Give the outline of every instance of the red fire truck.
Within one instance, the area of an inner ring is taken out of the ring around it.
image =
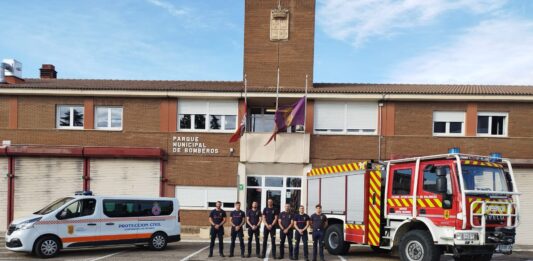
[[[447,154],[393,160],[382,162],[371,161],[338,165],[312,169],[307,176],[308,195],[307,204],[311,212],[315,205],[320,203],[329,220],[325,235],[325,246],[330,253],[336,255],[346,253],[351,244],[369,245],[373,250],[393,253],[399,256],[401,260],[418,261],[428,261],[439,260],[441,255],[451,255],[457,260],[490,260],[494,252],[510,254],[515,240],[515,230],[519,221],[519,197],[510,160],[492,157],[451,153]]]

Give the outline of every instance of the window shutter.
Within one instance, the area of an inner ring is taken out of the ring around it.
[[[237,115],[238,107],[238,102],[234,100],[211,100],[213,101],[209,101],[209,114],[212,115]]]
[[[186,100],[180,99],[178,102],[178,114],[207,114],[207,110],[208,110],[207,106],[207,102],[202,100]]]
[[[344,127],[345,115],[345,102],[318,102],[318,100],[315,104],[315,111],[314,113],[315,117],[314,121],[315,129],[340,129],[344,130],[345,126]]]
[[[376,130],[377,128],[378,108],[377,103],[373,102],[347,102],[347,129],[371,129]]]
[[[193,207],[204,208],[206,205],[207,200],[206,199],[206,193],[205,189],[203,189],[196,187],[176,187],[176,196],[178,199],[180,203],[181,207]]]
[[[433,121],[436,122],[464,122],[465,120],[465,112],[455,111],[457,112],[445,111],[437,111],[433,112]]]

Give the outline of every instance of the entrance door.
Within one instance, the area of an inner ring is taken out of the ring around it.
[[[282,191],[280,190],[266,189],[268,190],[263,190],[263,193],[267,194],[263,197],[262,197],[264,202],[262,202],[262,205],[266,207],[267,205],[267,201],[268,199],[272,199],[274,208],[281,212],[282,211],[281,206],[285,204],[282,200],[281,194],[282,196]],[[284,202],[284,197],[283,200]]]

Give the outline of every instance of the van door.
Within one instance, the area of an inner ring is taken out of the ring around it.
[[[71,203],[62,209],[55,217],[59,220],[58,229],[58,233],[62,239],[62,242],[70,247],[77,246],[92,245],[96,241],[95,238],[98,234],[99,231],[97,222],[100,217],[96,208],[96,199],[92,198],[88,198],[84,199],[81,199]]]
[[[102,206],[103,204],[103,222],[100,223],[101,229],[101,235],[106,238],[106,243],[110,244],[133,243],[143,238],[148,239],[147,235],[139,231],[139,225],[138,221],[139,219],[138,200],[114,199],[103,199]]]

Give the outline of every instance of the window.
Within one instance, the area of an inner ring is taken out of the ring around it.
[[[178,103],[178,130],[183,131],[201,131],[224,132],[233,132],[237,126],[237,117],[238,105],[237,101],[231,100],[212,101],[194,100],[182,100],[180,99]]]
[[[315,126],[314,132],[320,134],[349,134],[372,135],[377,133],[378,105],[374,102],[333,102],[317,101],[315,104],[314,120]]]
[[[123,124],[122,126],[123,118],[123,107],[96,107],[95,124],[96,129],[109,130],[122,130]]]
[[[434,111],[433,114],[433,136],[463,136],[464,132],[465,112],[458,112],[438,111]]]
[[[103,203],[104,210],[104,214],[109,217],[133,217],[156,216],[167,216],[172,214],[173,210],[173,202],[166,200],[119,200],[112,199],[114,200],[104,200]]]
[[[423,176],[423,188],[425,191],[438,194],[439,192],[437,189],[437,177],[436,169],[434,166],[430,165],[425,168]],[[442,172],[446,173],[447,183],[447,194],[452,194],[452,191],[450,169],[448,166],[436,166],[441,168]]]
[[[104,214],[108,217],[135,217],[137,212],[136,201],[134,200],[104,200],[103,202]]]
[[[477,132],[479,136],[507,136],[508,113],[483,112],[478,113]]]
[[[276,207],[281,207],[283,208],[284,204],[290,204],[293,211],[297,211],[301,203],[301,191],[302,177],[289,177],[267,176],[247,176],[246,199],[246,208],[250,209],[254,201],[258,203],[260,209],[262,209],[262,205],[265,204],[267,199],[272,198]]]
[[[138,216],[167,216],[172,214],[173,210],[173,203],[172,201],[152,200],[139,200],[137,202],[139,206]]]
[[[412,169],[399,169],[394,171],[393,175],[392,194],[395,195],[410,195],[411,193],[411,185]]]
[[[83,129],[84,123],[84,107],[81,105],[58,105],[56,111],[57,109],[56,122],[56,128],[67,129]]]
[[[221,201],[224,208],[233,208],[234,204],[237,200],[237,188],[233,187],[207,187],[185,186],[176,187],[176,196],[180,201],[180,206],[184,209],[205,209],[214,207],[217,201]]]
[[[79,200],[74,202],[70,204],[66,207],[60,212],[58,214],[57,218],[60,219],[68,219],[80,217],[93,215],[94,211],[95,211],[96,201],[95,199],[82,199],[84,200]]]

